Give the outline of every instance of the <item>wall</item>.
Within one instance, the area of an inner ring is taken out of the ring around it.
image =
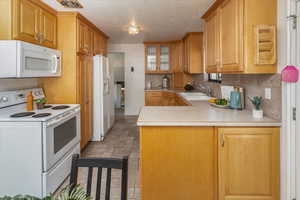
[[[19,89],[31,88],[38,87],[38,80],[36,79],[0,79],[0,91],[12,90]]]
[[[120,52],[125,54],[125,115],[138,115],[140,111],[144,104],[144,98],[145,78],[144,74],[145,72],[144,68],[145,68],[145,60],[144,44],[108,44],[108,52]],[[131,72],[131,67],[133,67],[135,71]]]
[[[114,76],[114,80],[117,81],[125,81],[125,73],[124,68],[125,64],[124,57],[124,53],[109,53],[108,55],[109,61],[109,65],[113,68]]]
[[[281,120],[281,111],[282,107],[281,102],[281,80],[279,74],[272,75],[262,74],[256,75],[252,75],[222,74],[222,84],[214,82],[208,82],[203,80],[203,75],[194,75],[194,84],[196,87],[200,84],[204,84],[210,86],[213,91],[213,95],[220,98],[221,94],[220,85],[226,85],[239,86],[245,88],[245,99],[246,103],[245,108],[248,110],[252,110],[252,105],[250,101],[247,97],[260,96],[264,97],[265,88],[271,88],[271,96],[272,94],[271,100],[264,100],[263,104],[263,108],[265,115],[274,119]]]

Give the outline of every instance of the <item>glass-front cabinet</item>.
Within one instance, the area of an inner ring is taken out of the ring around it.
[[[158,51],[157,50],[157,46],[147,46],[146,51],[147,49],[147,60],[146,58],[147,62],[147,71],[152,72],[153,72],[157,71],[158,67],[157,69],[157,55]]]
[[[171,73],[170,56],[170,45],[166,44],[145,44],[146,54],[146,73]]]

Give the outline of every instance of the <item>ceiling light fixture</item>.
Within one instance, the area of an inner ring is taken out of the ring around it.
[[[137,35],[140,31],[141,30],[140,27],[134,24],[133,24],[129,26],[128,29],[128,33],[131,35]]]

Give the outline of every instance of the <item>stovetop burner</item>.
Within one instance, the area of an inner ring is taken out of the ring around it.
[[[43,109],[46,109],[54,107],[51,105],[44,105]]]
[[[35,118],[39,118],[46,117],[51,115],[51,113],[42,113],[34,115],[31,117]]]
[[[18,118],[22,117],[31,116],[35,114],[35,112],[20,112],[22,113],[17,113],[9,116],[13,118]]]
[[[60,105],[62,106],[57,106],[51,108],[54,110],[60,110],[69,108],[71,106],[64,105]]]

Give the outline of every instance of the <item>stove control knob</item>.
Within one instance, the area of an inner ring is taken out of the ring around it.
[[[0,99],[0,103],[4,103],[8,102],[8,97],[1,97]]]

